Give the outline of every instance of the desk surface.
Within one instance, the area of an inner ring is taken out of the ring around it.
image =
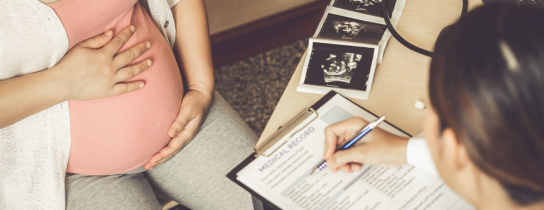
[[[415,109],[413,104],[418,100],[425,100],[427,96],[428,73],[430,58],[416,53],[406,48],[392,36],[385,51],[382,63],[378,64],[373,84],[368,100],[352,99],[353,101],[378,115],[386,115],[388,121],[414,136],[422,131],[421,125],[424,117],[424,111]],[[432,50],[435,41],[442,28],[455,22],[460,16],[462,5],[462,0],[407,0],[403,13],[397,27],[397,31],[406,39],[412,43],[425,49]],[[301,75],[304,59],[303,57],[282,96],[263,132],[259,140],[258,145],[260,144],[280,127],[301,111],[316,102],[323,95],[299,92],[296,91]],[[469,0],[469,10],[482,4],[482,0]]]

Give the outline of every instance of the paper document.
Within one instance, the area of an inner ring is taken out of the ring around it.
[[[334,173],[327,168],[310,176],[309,175],[322,160],[325,140],[324,129],[329,125],[358,115],[369,122],[378,118],[337,94],[317,110],[315,114],[302,123],[288,135],[269,150],[275,151],[267,157],[261,156],[257,158],[237,173],[238,180],[266,199],[282,209],[299,209],[318,210],[331,209],[342,210],[355,209],[362,210],[398,209],[423,210],[429,209],[444,210],[462,210],[474,208],[448,188],[438,177],[408,165],[404,165],[392,168],[388,167],[365,165],[360,172],[346,173],[341,171]],[[407,136],[403,132],[387,123],[382,123],[379,127],[396,135]]]

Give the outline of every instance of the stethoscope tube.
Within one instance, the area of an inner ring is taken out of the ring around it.
[[[400,35],[393,26],[390,19],[390,15],[388,10],[387,8],[389,0],[383,0],[382,5],[382,12],[384,15],[384,19],[386,23],[387,28],[393,36],[396,39],[402,44],[406,47],[416,52],[427,56],[432,57],[433,53],[433,52],[423,49],[409,42]],[[461,14],[461,18],[467,13],[468,7],[468,0],[462,0],[463,2],[462,10]]]

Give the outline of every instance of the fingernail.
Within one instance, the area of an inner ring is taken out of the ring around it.
[[[130,28],[131,32],[134,32],[135,30],[135,26],[131,25]]]
[[[147,42],[146,45],[147,48],[149,49],[151,46],[150,42]]]
[[[108,36],[112,34],[112,32],[113,31],[109,30],[104,33],[107,37]]]
[[[140,83],[140,88],[143,88],[144,87],[144,83],[142,83],[144,82]]]
[[[147,60],[147,65],[149,68],[152,64],[152,61],[151,60]]]

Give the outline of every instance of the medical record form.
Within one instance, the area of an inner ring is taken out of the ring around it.
[[[335,92],[331,91],[318,107],[314,107],[314,112],[295,127],[283,138],[279,140],[262,155],[256,157],[252,155],[230,173],[229,178],[276,208],[285,209],[330,210],[383,210],[387,209],[410,210],[462,210],[474,208],[445,185],[438,176],[433,175],[409,165],[403,165],[396,167],[365,165],[360,172],[346,173],[341,171],[334,173],[327,168],[313,175],[309,175],[323,159],[325,135],[323,130],[330,125],[357,116],[369,121],[377,119],[375,115],[352,102]],[[409,137],[408,134],[388,123],[382,123],[379,127],[396,135]]]

